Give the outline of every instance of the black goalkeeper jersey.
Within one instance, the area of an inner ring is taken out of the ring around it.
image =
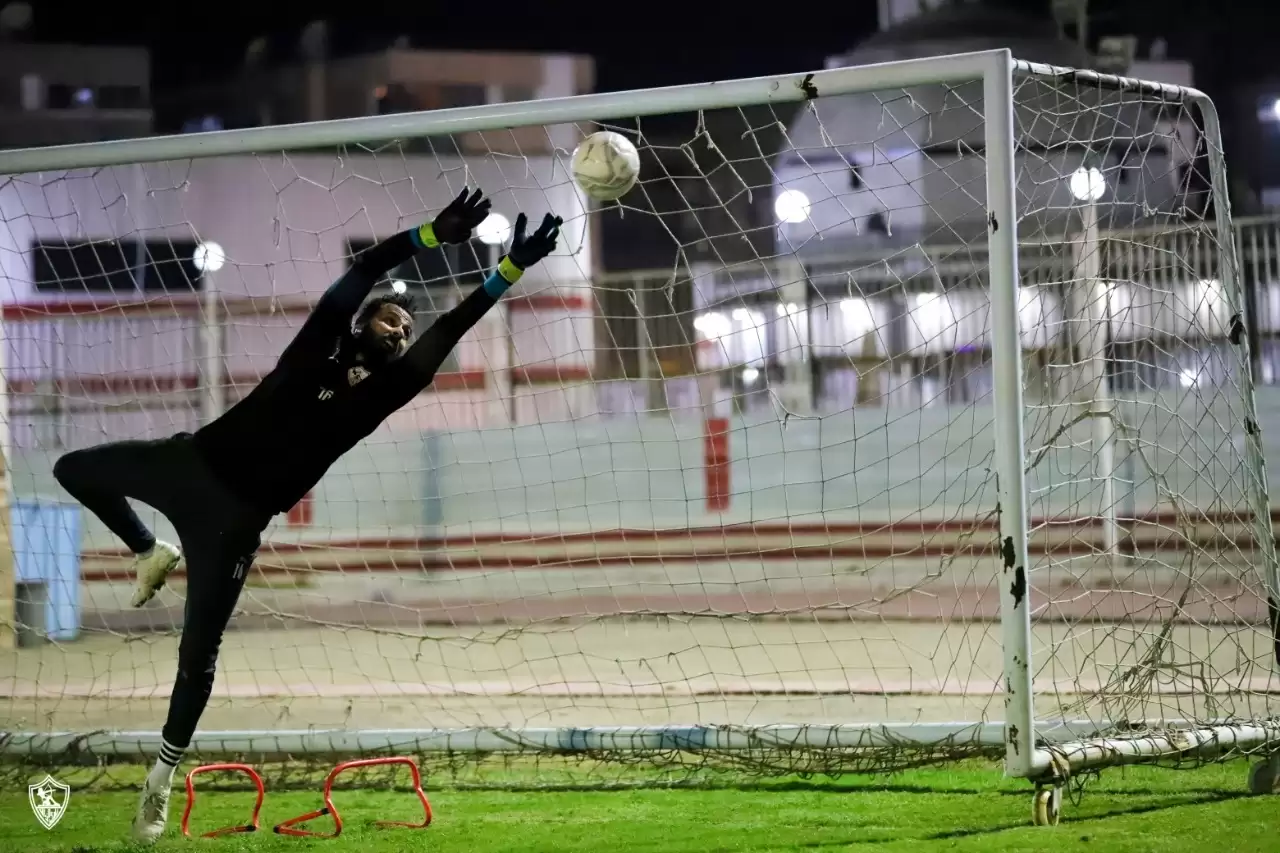
[[[352,361],[350,333],[324,339],[317,348],[292,346],[276,366],[245,398],[195,434],[196,445],[220,479],[242,499],[274,514],[288,511],[314,486],[337,459],[376,429],[384,418],[405,403],[412,393],[393,393],[408,382],[386,382],[387,367],[377,378]]]
[[[239,498],[271,514],[287,512],[315,486],[336,460],[375,430],[386,417],[410,401],[431,382],[439,366],[461,337],[496,301],[480,287],[426,330],[401,358],[372,372],[356,361],[352,319],[377,279],[385,272],[409,259],[416,249],[406,232],[366,251],[324,295],[272,371],[250,393],[221,416],[195,433],[196,446],[221,481]]]

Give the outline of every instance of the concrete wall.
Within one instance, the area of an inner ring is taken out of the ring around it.
[[[970,406],[931,406],[920,409],[866,408],[813,419],[735,421],[730,424],[731,496],[728,510],[714,513],[706,508],[704,425],[697,417],[592,419],[484,430],[462,429],[410,432],[385,426],[341,460],[316,488],[313,522],[301,527],[277,526],[273,541],[359,539],[395,534],[458,537],[497,533],[549,535],[625,528],[674,532],[733,524],[894,526],[899,532],[915,524],[971,523],[995,508],[994,435],[989,400]],[[1182,394],[1127,400],[1119,403],[1120,441],[1117,510],[1124,517],[1193,510],[1222,514],[1243,509],[1250,476],[1244,453],[1242,415],[1222,391],[1207,405],[1192,388]],[[1100,513],[1101,493],[1093,476],[1088,422],[1066,427],[1076,412],[1064,406],[1027,410],[1028,457],[1040,455],[1028,472],[1031,515],[1067,520]],[[11,478],[17,498],[60,493],[51,476],[54,452],[16,453]],[[1258,397],[1272,482],[1280,476],[1280,445],[1267,424],[1280,422],[1280,394],[1267,388]],[[91,518],[85,526],[86,549],[115,548],[111,537]]]

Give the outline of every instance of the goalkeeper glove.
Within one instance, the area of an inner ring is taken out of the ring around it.
[[[555,249],[563,220],[549,213],[545,215],[539,227],[533,234],[525,236],[528,220],[524,213],[519,213],[514,227],[511,247],[493,275],[485,282],[485,289],[496,299],[512,284],[519,280],[525,270],[545,258]]]
[[[432,222],[422,226],[414,232],[415,242],[426,248],[434,248],[441,244],[459,244],[467,242],[471,238],[473,230],[483,222],[490,213],[491,201],[484,197],[480,189],[470,192],[464,188],[457,198],[442,210]]]

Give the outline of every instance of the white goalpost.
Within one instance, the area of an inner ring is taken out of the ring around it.
[[[1033,781],[1035,822],[1055,824],[1071,776],[1105,766],[1255,756],[1249,787],[1270,792],[1280,779],[1280,581],[1267,480],[1268,453],[1251,368],[1245,296],[1215,107],[1197,91],[1028,63],[994,51],[712,84],[0,153],[0,275],[4,276],[2,429],[13,566],[0,559],[0,778],[44,764],[84,768],[103,784],[158,749],[185,599],[181,573],[149,607],[128,608],[128,558],[98,522],[64,503],[50,472],[60,452],[104,441],[192,431],[237,401],[270,368],[316,298],[362,246],[427,219],[464,185],[481,186],[508,223],[520,211],[563,215],[565,243],[467,337],[431,389],[336,465],[307,499],[271,528],[223,647],[215,693],[190,751],[201,759],[249,759],[277,768],[267,784],[287,784],[338,758],[409,753],[455,775],[496,767],[504,784],[673,782],[703,770],[742,774],[886,771],[980,755],[1003,756],[1005,773]],[[566,168],[575,143],[601,126],[628,134],[644,157],[640,183],[614,210],[586,203]],[[474,244],[393,272],[386,286],[416,293],[428,323],[498,258],[501,227]],[[663,247],[666,270],[620,274],[598,253],[604,225]]]

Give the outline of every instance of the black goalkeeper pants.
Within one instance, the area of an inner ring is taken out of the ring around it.
[[[193,445],[192,437],[186,433],[162,440],[117,442],[68,453],[55,463],[54,476],[65,489],[96,516],[136,554],[152,548],[156,540],[129,504],[129,498],[150,505],[168,518],[176,530],[186,562],[187,590],[176,677],[163,737],[172,747],[187,748],[212,690],[219,647],[270,517],[233,496],[215,477]]]

